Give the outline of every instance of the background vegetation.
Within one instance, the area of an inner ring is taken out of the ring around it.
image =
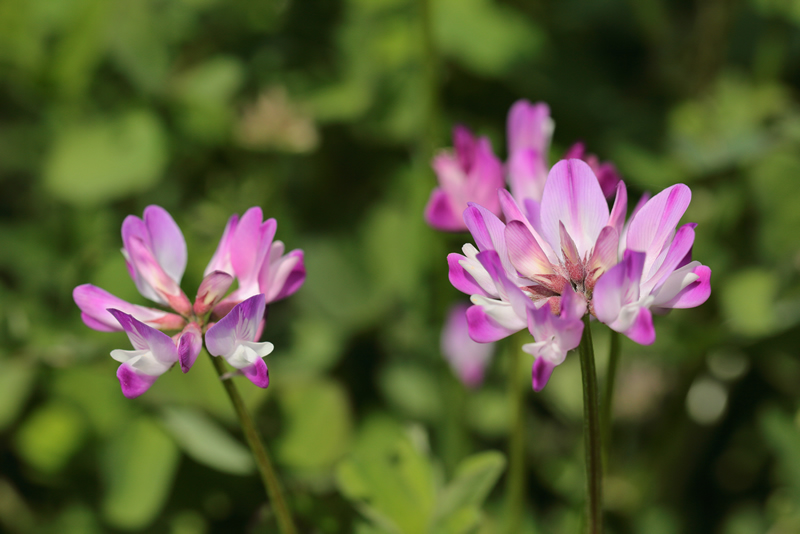
[[[469,238],[439,234],[423,225],[422,209],[435,180],[428,163],[435,148],[449,145],[450,125],[462,122],[489,137],[502,157],[506,111],[517,98],[548,101],[556,122],[552,162],[577,139],[619,167],[633,197],[680,181],[691,185],[695,197],[685,219],[699,223],[694,256],[713,269],[713,294],[704,306],[657,319],[657,342],[649,348],[624,341],[606,488],[609,533],[785,534],[800,531],[800,5],[796,0],[604,0],[600,1],[444,0],[0,0],[0,530],[12,533],[146,532],[184,534],[275,531],[274,521],[224,393],[204,355],[187,376],[173,369],[139,400],[121,396],[109,350],[128,346],[124,334],[100,334],[85,328],[71,299],[71,288],[87,281],[143,304],[124,268],[119,230],[123,218],[155,202],[173,213],[190,245],[185,290],[193,295],[228,216],[257,204],[278,220],[278,239],[306,251],[308,281],[297,295],[271,307],[265,337],[278,347],[268,360],[272,383],[267,391],[240,384],[280,468],[302,532],[388,532],[387,520],[404,533],[426,532],[432,517],[438,532],[501,532],[504,504],[503,455],[509,425],[506,345],[500,344],[482,387],[468,391],[455,378],[439,352],[439,332],[447,307],[463,297],[448,284],[445,256]],[[583,484],[579,365],[572,355],[540,395],[526,388],[527,532],[569,534],[579,531]],[[601,375],[609,336],[599,327],[594,331]]]

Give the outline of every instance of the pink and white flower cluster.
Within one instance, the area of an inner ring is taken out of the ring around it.
[[[448,255],[449,279],[456,288],[470,296],[472,305],[466,312],[469,336],[480,344],[494,342],[527,327],[535,341],[522,347],[536,358],[531,375],[534,390],[542,390],[555,367],[563,362],[568,351],[578,346],[584,329],[583,317],[586,313],[641,344],[651,344],[655,339],[652,314],[701,305],[710,295],[710,269],[691,259],[695,225],[691,223],[675,228],[690,203],[691,191],[683,183],[668,188],[651,199],[645,196],[627,219],[627,189],[610,163],[600,163],[596,157],[586,154],[580,142],[567,151],[569,158],[558,162],[547,173],[545,160],[553,127],[546,104],[521,101],[512,106],[508,120],[509,152],[506,173],[511,192],[496,186],[493,194],[472,195],[498,183],[494,174],[477,175],[474,166],[463,166],[461,197],[453,193],[452,183],[445,189],[441,172],[437,172],[442,188],[432,196],[425,216],[431,225],[440,229],[456,229],[452,223],[446,228],[440,217],[445,196],[452,210],[462,209],[463,226],[472,234],[475,244],[465,244],[461,253]],[[471,161],[461,155],[468,142],[455,146],[460,161]],[[613,194],[615,199],[610,209],[606,199]],[[444,153],[439,159],[452,157]]]
[[[252,207],[240,218],[236,214],[230,218],[194,301],[190,301],[180,286],[187,262],[187,247],[182,233],[169,212],[152,204],[145,209],[143,218],[128,216],[122,224],[123,253],[129,272],[142,296],[172,311],[131,304],[91,284],[79,285],[72,293],[86,326],[99,331],[125,331],[135,350],[113,350],[110,356],[121,363],[117,373],[124,395],[130,399],[140,395],[177,362],[184,373],[190,370],[202,348],[203,338],[210,355],[223,357],[257,386],[264,388],[269,384],[268,370],[263,358],[274,349],[271,343],[258,341],[265,323],[264,318],[266,306],[297,291],[306,279],[302,251],[294,250],[285,255],[283,242],[274,240],[277,224],[273,218],[264,222],[261,208]],[[225,296],[234,281],[238,281],[237,289]],[[178,331],[171,337],[161,330]]]

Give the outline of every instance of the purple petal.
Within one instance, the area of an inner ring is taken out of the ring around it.
[[[496,285],[503,299],[509,302],[517,316],[524,319],[527,315],[527,309],[533,306],[532,301],[507,277],[499,256],[497,252],[492,250],[488,250],[478,254],[477,259],[486,270]]]
[[[506,227],[505,235],[508,254],[511,264],[525,277],[532,279],[539,275],[552,274],[554,270],[547,256],[524,223],[513,219]]]
[[[633,324],[628,330],[623,333],[632,340],[643,345],[651,345],[655,340],[655,332],[652,319],[652,315],[649,309],[642,307],[639,312]]]
[[[299,249],[295,249],[284,256],[282,266],[279,270],[282,274],[275,279],[283,278],[283,282],[279,284],[280,289],[276,295],[271,298],[268,303],[280,300],[294,294],[302,286],[306,279],[306,268],[303,262],[303,251]],[[287,270],[289,274],[285,274]]]
[[[605,273],[598,279],[592,294],[592,302],[596,316],[602,322],[609,325],[617,319],[623,306],[639,300],[639,286],[645,257],[644,253],[627,250],[625,254],[623,260]]]
[[[257,358],[252,365],[241,369],[241,372],[255,385],[261,388],[267,388],[269,384],[269,375],[267,366],[263,359]]]
[[[108,309],[109,313],[115,317],[126,333],[133,346],[136,350],[149,350],[158,361],[168,364],[175,363],[178,359],[178,353],[174,342],[170,336],[143,323],[131,315],[116,309]]]
[[[679,266],[687,255],[691,252],[695,237],[694,228],[697,226],[693,223],[689,223],[681,227],[676,233],[664,258],[656,272],[646,278],[647,282],[643,287],[648,292],[653,289],[657,289]],[[648,267],[646,263],[645,267],[646,271]]]
[[[460,262],[468,259],[464,256],[456,253],[450,253],[447,258],[449,269],[449,279],[452,285],[457,289],[468,295],[476,295],[490,296],[467,270],[462,266]]]
[[[520,330],[521,328],[514,329],[499,323],[488,315],[481,306],[473,305],[468,309],[466,314],[469,330],[469,334],[472,339],[479,343],[489,343],[497,341],[506,337]]]
[[[178,352],[181,369],[184,373],[188,372],[196,360],[202,348],[202,334],[200,328],[195,322],[188,324],[181,334],[178,343]]]
[[[424,217],[427,224],[437,230],[450,232],[465,231],[467,228],[460,213],[456,213],[449,198],[445,192],[439,188],[435,188],[432,192],[429,200],[425,208]]]
[[[73,299],[82,312],[81,316],[85,324],[91,328],[100,331],[121,331],[122,329],[117,320],[108,312],[108,308],[115,308],[133,316],[147,324],[153,327],[163,329],[179,329],[184,326],[185,320],[177,315],[159,310],[131,304],[115,296],[100,288],[90,284],[83,284],[73,289]]]
[[[467,172],[472,168],[476,149],[476,141],[475,137],[467,127],[458,124],[453,127],[453,139],[455,152],[460,168]]]
[[[265,298],[263,294],[258,294],[234,306],[232,310],[206,332],[205,338],[207,350],[214,356],[230,355],[233,351],[237,341],[257,341],[258,326],[264,316],[265,306]]]
[[[161,207],[156,205],[150,205],[144,209],[144,222],[148,231],[153,252],[158,262],[163,269],[176,283],[180,282],[186,267],[187,259],[187,248],[182,232],[169,213]]]
[[[247,210],[240,220],[231,240],[231,262],[237,277],[240,281],[240,287],[247,282],[255,283],[262,262],[274,237],[278,225],[274,219],[269,219],[262,223],[263,217],[262,210],[256,206]]]
[[[512,153],[508,162],[508,169],[509,183],[513,196],[520,201],[526,199],[540,200],[547,180],[547,167],[544,154],[534,149],[523,149]]]
[[[553,129],[553,125],[550,116],[550,110],[546,103],[541,102],[533,104],[526,100],[519,100],[513,104],[509,111],[507,122],[507,137],[510,155],[522,149],[531,148],[538,150],[541,154],[546,154],[550,141]]]
[[[711,290],[710,283],[711,269],[706,266],[698,265],[691,269],[691,273],[697,276],[697,279],[687,285],[670,299],[665,301],[661,301],[657,298],[653,305],[663,309],[676,308],[690,308],[698,306],[702,304],[709,298]]]
[[[476,387],[480,385],[483,379],[484,370],[489,361],[494,350],[494,345],[489,343],[477,343],[470,338],[466,313],[469,307],[467,304],[457,304],[451,308],[441,334],[441,350],[454,372],[467,387]]]
[[[128,364],[124,363],[118,367],[117,375],[124,396],[130,399],[140,396],[151,387],[158,377],[140,373],[131,368]]]
[[[666,241],[672,234],[690,202],[691,198],[691,191],[686,185],[678,184],[666,189],[651,199],[632,217],[627,236],[627,248],[647,253],[648,256],[657,255],[662,249]]]
[[[612,208],[607,225],[613,227],[616,231],[618,236],[622,233],[627,212],[627,190],[624,181],[618,181],[616,188],[616,195],[613,207]]]
[[[539,356],[534,362],[532,369],[532,386],[534,391],[539,392],[545,387],[556,365]]]
[[[191,312],[192,307],[190,302],[176,281],[165,272],[145,242],[141,239],[135,237],[130,239],[126,249],[130,257],[130,261],[142,281],[159,296],[159,301],[167,304],[180,314],[187,315]]]
[[[551,170],[545,185],[541,206],[541,219],[543,236],[555,250],[560,250],[559,223],[563,223],[570,237],[574,240],[581,257],[585,256],[593,247],[602,229],[609,220],[609,209],[596,178],[587,164],[580,160],[572,159],[559,161]]]
[[[239,218],[236,213],[229,218],[217,248],[204,272],[204,276],[207,276],[214,271],[219,271],[224,272],[233,276],[234,272],[231,261],[230,252],[231,240],[237,226]]]

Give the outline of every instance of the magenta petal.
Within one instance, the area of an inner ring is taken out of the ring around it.
[[[688,285],[669,301],[657,304],[658,307],[666,309],[673,308],[692,308],[701,305],[709,298],[711,290],[710,283],[711,269],[706,266],[700,265],[692,271],[699,278]]]
[[[117,375],[124,396],[130,399],[140,396],[151,387],[158,377],[149,375],[142,373],[138,373],[125,363],[118,367]]]
[[[537,241],[523,222],[516,220],[508,222],[505,231],[506,243],[510,262],[522,276],[532,279],[540,275],[550,274],[554,273],[551,263]]]
[[[259,324],[263,318],[265,309],[265,298],[263,294],[258,294],[238,304],[219,321],[209,328],[205,335],[206,347],[211,355],[218,356],[230,354],[234,351],[237,341],[256,341]]]
[[[253,364],[240,370],[252,383],[261,388],[267,388],[269,384],[269,375],[267,366],[263,359],[257,358]]]
[[[520,288],[510,281],[506,275],[500,258],[497,252],[492,250],[488,250],[480,253],[476,257],[495,283],[502,296],[509,302],[518,317],[523,318],[527,317],[527,309],[533,306],[532,301],[522,292]]]
[[[479,306],[473,305],[468,309],[466,314],[469,330],[469,336],[475,341],[479,343],[489,343],[494,342],[509,336],[519,330],[511,329],[500,324],[486,314],[485,310]]]
[[[543,236],[556,251],[560,248],[559,224],[563,223],[568,233],[576,245],[579,253],[582,257],[589,252],[594,245],[602,229],[609,220],[609,209],[596,178],[587,164],[580,160],[573,159],[559,161],[551,170],[545,186],[541,204],[541,220]]]
[[[148,231],[153,252],[158,262],[166,273],[174,280],[179,283],[184,273],[187,261],[187,248],[182,232],[170,214],[160,206],[151,205],[144,209],[144,222]]]
[[[505,225],[493,214],[481,206],[470,202],[469,207],[464,211],[463,216],[464,220],[480,251],[489,250],[497,250],[504,240],[504,231]]]
[[[286,255],[284,261],[291,265],[289,274],[285,276],[282,286],[274,297],[270,298],[269,303],[274,302],[287,297],[295,293],[304,283],[306,276],[306,270],[304,264],[304,254],[302,250],[296,249]]]
[[[612,227],[617,231],[617,235],[621,235],[624,225],[627,212],[627,190],[624,181],[618,181],[616,188],[616,197],[609,217],[608,226]]]
[[[532,104],[526,100],[519,100],[513,104],[509,111],[507,122],[507,139],[510,155],[524,148],[532,148],[537,150],[541,153],[546,153],[553,127],[550,117],[550,110],[548,105],[542,102]]]
[[[655,330],[653,324],[652,315],[649,309],[645,308],[640,308],[639,312],[632,326],[624,333],[632,340],[643,345],[651,345],[655,340]]]
[[[107,310],[111,308],[118,309],[133,316],[151,326],[166,329],[181,329],[185,323],[183,318],[174,314],[151,308],[135,305],[123,300],[92,284],[83,284],[73,289],[73,299],[82,312],[81,316],[85,324],[91,328],[100,331],[121,331],[122,329],[117,320]]]
[[[469,129],[461,124],[456,124],[453,129],[453,137],[454,147],[459,166],[465,171],[469,171],[473,165],[476,148],[476,139]]]
[[[478,295],[489,296],[481,286],[477,282],[471,274],[464,269],[460,262],[468,259],[464,256],[456,253],[450,253],[447,258],[449,269],[449,279],[452,285],[457,289],[468,295]]]
[[[696,226],[693,222],[685,225],[678,229],[669,246],[669,250],[655,273],[649,276],[647,280],[647,285],[648,289],[656,289],[676,270],[686,257],[691,252],[695,237],[694,229]]]
[[[195,362],[202,348],[202,334],[197,324],[192,321],[182,332],[178,342],[178,353],[181,369],[184,373],[188,372]]]
[[[630,249],[648,253],[648,255],[657,255],[662,249],[667,239],[670,238],[691,200],[691,191],[685,184],[677,184],[666,189],[648,201],[632,219],[628,230],[626,246]]]
[[[432,192],[429,200],[425,208],[424,215],[427,224],[436,229],[442,231],[454,232],[467,230],[467,228],[460,214],[455,213],[451,201],[445,192],[439,188],[435,188]]]
[[[511,191],[514,197],[519,200],[530,199],[540,201],[547,177],[547,169],[544,155],[536,149],[523,149],[512,153],[508,162],[508,172]]]
[[[177,349],[171,337],[162,332],[151,327],[143,323],[132,316],[116,309],[108,309],[109,313],[115,317],[126,333],[133,346],[137,350],[147,350],[151,351],[156,359],[164,363],[174,363],[178,358]]]
[[[534,362],[532,369],[532,386],[534,391],[539,392],[545,387],[555,367],[554,364],[539,356]]]
[[[214,271],[219,271],[224,272],[233,276],[234,272],[230,256],[230,252],[231,240],[237,226],[239,218],[236,213],[229,218],[217,248],[204,272],[204,276],[207,276]]]
[[[469,306],[465,304],[457,304],[451,308],[441,334],[441,351],[455,373],[464,384],[469,387],[477,387],[482,382],[485,368],[494,350],[494,345],[487,343],[477,343],[470,338],[466,313]]]

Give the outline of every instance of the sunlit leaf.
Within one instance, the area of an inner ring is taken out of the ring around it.
[[[189,408],[173,407],[166,407],[163,411],[163,420],[166,428],[181,448],[193,459],[217,470],[233,474],[244,475],[253,472],[255,466],[251,452],[216,423],[201,412]]]
[[[106,481],[106,490],[103,501],[103,512],[106,520],[112,525],[118,528],[134,530],[146,527],[160,511],[168,497],[180,456],[176,445],[155,422],[145,416],[131,421],[128,427],[109,443],[104,470]]]
[[[15,437],[17,449],[21,457],[27,462],[36,468],[47,473],[54,473],[61,470],[81,445],[86,433],[86,424],[80,413],[67,404],[51,403],[40,408],[27,418]]]

